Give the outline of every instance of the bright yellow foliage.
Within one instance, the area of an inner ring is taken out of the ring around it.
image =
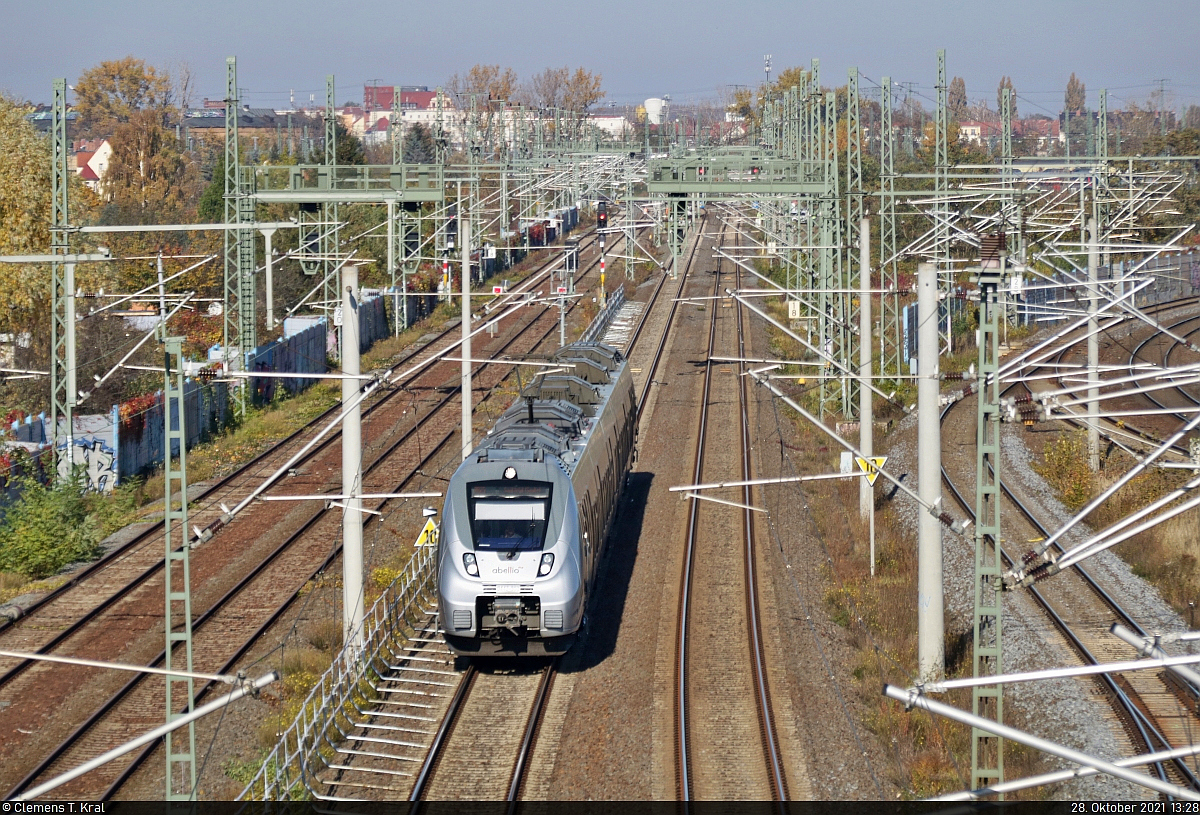
[[[27,111],[6,97],[0,95],[0,156],[5,157],[0,163],[0,255],[48,253],[50,245],[51,197],[51,164],[48,143],[24,118]],[[24,329],[38,309],[48,311],[49,273],[46,266],[5,264],[0,264],[0,333]]]

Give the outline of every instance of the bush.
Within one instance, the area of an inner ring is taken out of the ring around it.
[[[0,525],[0,571],[18,572],[32,579],[40,579],[56,573],[68,564],[97,557],[100,553],[99,542],[102,538],[102,524],[98,519],[89,515],[82,479],[75,478],[53,487],[47,487],[30,478],[21,478],[16,482],[21,498],[9,507]]]
[[[1092,478],[1088,465],[1088,454],[1086,431],[1081,430],[1063,434],[1057,441],[1046,445],[1044,452],[1044,465],[1034,467],[1058,494],[1063,505],[1072,512],[1079,510],[1090,500],[1092,493]]]

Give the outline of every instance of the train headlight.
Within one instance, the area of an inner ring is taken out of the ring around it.
[[[542,556],[537,572],[538,576],[545,576],[549,574],[552,569],[554,562],[554,555],[551,553],[545,553]]]
[[[475,556],[472,552],[463,553],[463,559],[464,567],[469,576],[479,577],[479,570]]]

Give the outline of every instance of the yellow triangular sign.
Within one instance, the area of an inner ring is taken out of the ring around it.
[[[876,456],[868,459],[861,457],[855,457],[856,462],[860,468],[866,475],[869,485],[873,486],[878,477],[880,471],[883,467],[887,460],[888,456]]]
[[[416,541],[414,547],[432,546],[436,546],[438,541],[438,529],[432,519],[429,519]]]

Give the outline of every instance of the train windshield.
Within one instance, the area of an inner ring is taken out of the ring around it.
[[[509,481],[480,482],[470,485],[467,495],[475,550],[523,551],[538,550],[543,548],[550,511],[551,485],[544,482]]]

